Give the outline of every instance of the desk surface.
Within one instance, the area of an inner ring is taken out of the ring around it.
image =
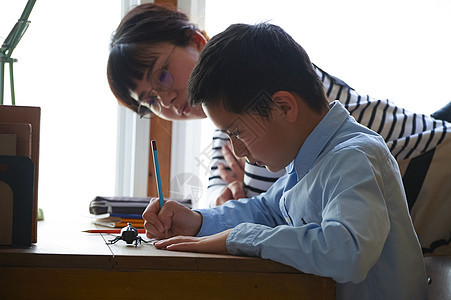
[[[169,298],[189,295],[193,298],[205,298],[213,296],[221,298],[257,296],[265,298],[277,298],[294,296],[298,298],[303,296],[307,299],[333,299],[335,294],[335,284],[331,279],[305,274],[293,268],[273,261],[257,258],[158,250],[151,244],[141,244],[136,247],[121,241],[109,246],[105,241],[112,239],[114,235],[86,233],[81,230],[96,228],[85,218],[63,223],[56,220],[41,221],[38,225],[38,242],[27,249],[0,248],[0,297],[9,300],[8,296],[23,296],[38,295],[44,297],[66,294],[75,299],[87,293],[93,297],[104,296],[118,298],[138,296],[151,291],[153,295]]]

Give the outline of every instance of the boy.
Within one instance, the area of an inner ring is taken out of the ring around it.
[[[169,200],[161,209],[157,201],[152,201],[143,215],[148,238],[169,238],[155,243],[156,247],[170,250],[203,252],[258,256],[290,265],[304,272],[333,278],[337,283],[337,299],[427,299],[426,279],[421,249],[409,216],[399,170],[384,141],[378,134],[358,124],[338,101],[328,105],[322,84],[318,78],[305,51],[279,27],[268,24],[251,25],[235,24],[212,39],[204,49],[191,75],[188,90],[192,105],[202,104],[206,113],[218,128],[229,135],[235,154],[272,171],[277,171],[286,166],[286,173],[265,193],[251,198],[228,202],[221,206],[193,211]]]

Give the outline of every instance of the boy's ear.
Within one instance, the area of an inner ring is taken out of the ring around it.
[[[202,50],[205,46],[207,42],[206,38],[199,31],[195,31],[194,35],[191,38],[191,42],[192,42],[196,45],[199,50]]]
[[[276,107],[276,111],[282,114],[287,121],[291,123],[296,121],[299,113],[298,108],[299,108],[296,97],[292,93],[285,91],[278,91],[272,95],[272,100]]]

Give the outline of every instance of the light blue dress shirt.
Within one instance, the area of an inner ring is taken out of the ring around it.
[[[198,210],[203,216],[203,223],[198,236],[210,235],[234,227],[227,239],[227,249],[230,254],[258,256],[292,266],[303,272],[329,277],[337,282],[337,299],[427,299],[427,285],[422,252],[409,215],[399,169],[384,141],[379,135],[357,123],[340,103],[334,101],[328,113],[309,136],[292,162],[286,168],[287,174],[282,177],[265,193],[252,198],[229,202],[216,208]]]

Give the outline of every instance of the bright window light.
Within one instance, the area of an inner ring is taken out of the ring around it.
[[[451,41],[448,37],[451,26],[451,2],[444,0],[423,1],[415,0],[382,0],[378,1],[346,0],[341,1],[329,0],[312,1],[308,0],[281,0],[276,2],[268,0],[230,0],[226,1],[206,0],[206,32],[211,36],[224,30],[232,23],[254,23],[268,21],[282,27],[300,43],[307,52],[313,62],[326,71],[340,78],[356,89],[359,93],[390,100],[411,111],[430,114],[451,101],[449,89],[451,62]]]
[[[121,0],[84,0],[67,3],[56,0],[37,1],[29,18],[31,23],[27,31],[11,56],[19,60],[14,66],[16,105],[41,106],[41,130],[39,182],[39,207],[44,209],[45,217],[51,217],[50,211],[87,213],[89,201],[98,195],[113,195],[115,180],[117,102],[108,87],[106,76],[106,66],[110,36],[119,23],[121,16]],[[27,2],[26,0],[0,0],[0,44],[4,40],[20,16]],[[9,86],[9,73],[6,71],[5,90],[5,104],[11,104]]]

